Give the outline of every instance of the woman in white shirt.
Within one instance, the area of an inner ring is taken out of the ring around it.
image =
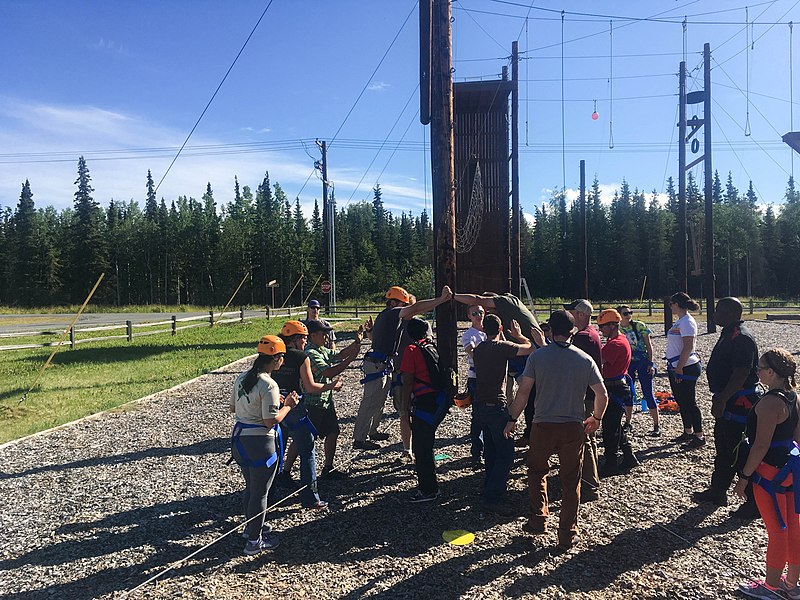
[[[700,358],[695,351],[695,342],[697,334],[697,325],[695,319],[689,314],[689,310],[698,310],[700,305],[684,292],[671,295],[670,308],[673,314],[677,318],[667,333],[667,361],[668,375],[673,396],[680,409],[684,433],[675,440],[682,443],[681,449],[701,448],[705,443],[702,427],[702,416],[696,400],[696,384],[701,372]]]
[[[235,422],[232,434],[232,456],[240,467],[246,485],[243,497],[244,513],[247,520],[245,533],[248,540],[244,550],[245,555],[253,555],[265,550],[272,550],[278,546],[278,540],[266,536],[270,528],[264,526],[268,492],[278,467],[280,451],[277,447],[276,427],[299,401],[295,391],[286,396],[282,407],[278,384],[271,378],[271,373],[282,365],[286,349],[285,343],[278,336],[268,335],[262,337],[258,345],[258,355],[250,369],[239,375],[235,381],[230,402],[231,412],[235,412]]]

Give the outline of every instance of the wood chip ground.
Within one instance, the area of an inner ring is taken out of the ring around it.
[[[436,452],[449,456],[437,463],[441,487],[440,502],[418,505],[407,503],[416,481],[411,468],[394,462],[400,448],[397,421],[388,402],[383,427],[392,437],[380,451],[356,452],[351,449],[354,416],[361,398],[360,369],[347,369],[344,389],[335,396],[342,427],[337,460],[347,464],[347,479],[320,481],[321,496],[332,504],[329,513],[302,510],[297,503],[275,509],[267,516],[282,543],[277,550],[252,557],[242,556],[243,541],[236,531],[130,596],[138,598],[438,598],[727,598],[746,577],[763,578],[766,537],[762,522],[745,522],[729,517],[739,503],[731,496],[728,509],[692,504],[690,494],[707,486],[714,454],[713,445],[686,453],[670,440],[681,432],[679,415],[663,415],[662,438],[645,437],[651,426],[647,414],[634,414],[634,447],[643,464],[628,475],[603,480],[600,500],[580,507],[580,541],[569,553],[554,553],[555,534],[534,538],[520,530],[529,510],[523,448],[519,449],[508,492],[519,518],[499,519],[482,515],[478,505],[483,473],[470,470],[468,435],[470,412],[454,409],[439,429]],[[227,465],[231,416],[226,409],[232,379],[251,362],[246,358],[171,392],[0,448],[0,597],[5,598],[119,598],[161,570],[235,528],[240,521],[242,479],[234,465]],[[777,345],[800,351],[800,325],[751,322],[761,350]],[[475,533],[475,543],[456,547],[443,541],[442,532],[455,528]],[[697,387],[708,433],[714,429],[705,377]],[[557,519],[560,493],[556,468],[550,482],[552,519]],[[707,361],[718,334],[698,336],[698,352]],[[663,356],[664,336],[653,337],[657,356]],[[668,389],[667,379],[659,376],[656,389]],[[279,498],[289,492],[276,487]]]

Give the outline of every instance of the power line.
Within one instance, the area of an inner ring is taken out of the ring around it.
[[[208,102],[189,133],[175,156],[168,167],[164,174],[155,188],[156,193],[180,155],[183,149],[186,145],[213,101],[255,32],[261,22],[272,4],[274,0],[269,0],[268,4],[257,21],[247,38],[228,69]]]

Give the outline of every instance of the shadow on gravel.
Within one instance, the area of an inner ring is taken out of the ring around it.
[[[627,529],[603,546],[595,546],[572,555],[563,563],[545,575],[521,576],[503,591],[507,596],[516,597],[549,585],[561,586],[566,592],[585,593],[603,590],[624,574],[667,562],[675,553],[694,547],[696,542],[707,536],[727,533],[742,527],[742,522],[736,519],[729,519],[721,524],[705,527],[697,526],[714,510],[710,507],[701,505],[691,508],[663,526],[681,536],[682,540],[664,530],[660,525],[654,524],[644,529]]]
[[[132,589],[171,563],[185,557],[215,536],[229,529],[232,523],[227,521],[233,507],[240,507],[241,491],[213,496],[201,496],[117,513],[96,521],[77,523],[68,526],[72,539],[49,544],[32,550],[15,558],[0,561],[0,571],[18,569],[32,565],[57,568],[66,563],[77,565],[78,569],[73,569],[71,581],[34,591],[3,592],[3,600],[25,600],[43,598],[66,598],[73,599],[92,598]],[[197,560],[179,568],[174,574],[187,576],[218,567],[241,553],[241,539],[234,533],[223,541],[200,555]],[[92,565],[102,565],[102,571],[82,572],[78,570],[86,560],[102,556],[102,562],[93,560]],[[153,597],[155,584],[150,584],[139,597]]]
[[[155,447],[144,450],[102,457],[90,458],[57,465],[49,464],[14,473],[8,473],[0,472],[0,480],[18,478],[48,472],[59,472],[65,470],[133,462],[149,458],[157,458],[176,455],[183,456],[198,456],[208,454],[227,453],[230,441],[228,437],[219,437],[200,441],[189,445],[169,447]]]

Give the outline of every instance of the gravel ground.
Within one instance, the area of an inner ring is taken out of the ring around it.
[[[301,510],[298,503],[275,509],[268,516],[282,544],[275,552],[244,558],[239,533],[231,534],[132,596],[139,598],[233,598],[277,595],[283,598],[507,598],[728,598],[745,575],[763,578],[766,534],[760,521],[748,523],[729,517],[737,502],[721,509],[690,503],[690,492],[706,486],[713,458],[713,444],[692,452],[682,452],[669,440],[680,433],[680,417],[664,415],[661,439],[643,437],[650,425],[648,415],[634,415],[634,444],[643,465],[628,475],[603,480],[600,500],[581,507],[579,544],[567,553],[554,553],[555,533],[533,539],[519,529],[528,510],[523,451],[519,450],[510,485],[510,497],[520,516],[515,520],[483,516],[478,509],[482,475],[469,469],[468,412],[455,409],[439,429],[437,451],[449,455],[439,463],[440,503],[411,505],[406,502],[416,482],[412,470],[394,462],[400,445],[396,415],[388,415],[382,427],[393,436],[380,451],[356,453],[350,449],[353,421],[361,395],[358,368],[345,371],[345,386],[336,399],[343,429],[337,460],[347,464],[348,478],[320,481],[321,495],[332,503],[329,514]],[[184,386],[138,403],[0,448],[0,496],[3,508],[0,518],[0,595],[4,598],[67,598],[120,597],[166,567],[235,528],[239,522],[241,478],[234,465],[226,465],[230,421],[226,403],[233,377],[250,364],[247,358]],[[751,326],[763,350],[775,344],[800,351],[800,326],[754,321]],[[441,533],[454,528],[476,533],[474,544],[453,547],[442,540]],[[712,430],[710,399],[703,377],[698,389],[708,431]],[[718,335],[699,336],[698,351],[706,361]],[[558,476],[550,478],[552,512],[559,512]],[[664,351],[664,336],[653,337],[657,356]],[[668,389],[666,378],[657,378],[656,389]]]

